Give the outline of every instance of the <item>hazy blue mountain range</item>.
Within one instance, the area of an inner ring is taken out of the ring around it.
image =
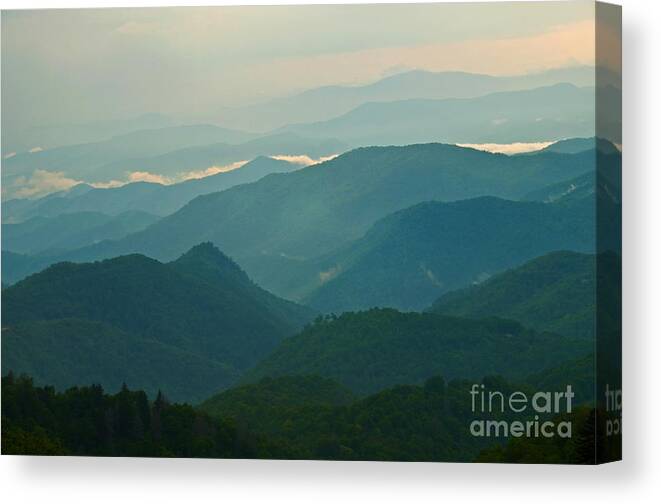
[[[589,255],[563,251],[554,252],[497,275],[480,284],[442,295],[431,307],[431,311],[441,314],[477,318],[496,316],[515,319],[528,327],[541,331],[549,331],[568,336],[587,339],[594,341],[595,336],[597,307],[597,287],[600,292],[599,302],[605,304],[601,314],[609,317],[608,326],[619,324],[621,317],[617,309],[610,310],[605,307],[617,307],[621,284],[621,258],[614,254]],[[597,269],[597,256],[600,263]]]
[[[8,200],[36,170],[61,173],[68,178],[96,183],[126,179],[128,173],[146,171],[165,176],[169,176],[250,159],[260,155],[290,154],[317,157],[340,153],[352,146],[404,144],[440,141],[448,143],[471,143],[551,140],[572,137],[594,135],[594,88],[580,88],[570,84],[557,84],[547,87],[495,93],[471,98],[454,98],[440,99],[415,98],[392,101],[367,101],[341,115],[324,121],[290,124],[256,139],[254,134],[207,125],[174,126],[167,128],[133,132],[102,141],[54,148],[38,152],[23,152],[3,160],[3,197]],[[608,89],[601,92],[608,96]]]
[[[347,144],[334,139],[312,138],[287,132],[279,132],[272,135],[256,138],[243,143],[229,145],[225,143],[219,143],[183,148],[160,155],[146,158],[132,159],[106,165],[103,169],[112,172],[145,170],[150,172],[168,175],[174,175],[178,173],[201,170],[214,166],[222,166],[235,162],[253,159],[259,156],[286,155],[306,155],[315,159],[326,156],[336,155],[345,151],[349,148]]]
[[[76,367],[64,367],[62,363],[71,361],[73,355],[89,362],[96,362],[94,342],[100,338],[99,331],[89,330],[89,323],[94,322],[109,326],[104,344],[117,357],[94,376],[105,385],[116,388],[120,383],[113,382],[124,368],[111,367],[112,362],[119,366],[142,359],[149,348],[165,352],[165,356],[154,355],[155,366],[166,374],[170,371],[161,363],[177,364],[176,351],[185,353],[181,368],[171,371],[179,376],[201,359],[207,361],[200,371],[212,375],[214,369],[223,369],[212,382],[205,382],[204,377],[193,375],[188,386],[179,384],[180,397],[203,397],[230,384],[240,371],[253,365],[283,338],[294,333],[314,315],[312,311],[276,297],[255,285],[233,261],[209,244],[203,244],[195,247],[172,263],[165,264],[140,255],[125,256],[101,262],[81,264],[60,263],[5,289],[2,296],[3,327],[2,352],[4,370],[34,372],[48,383],[84,383],[92,369]],[[32,344],[14,345],[3,335],[7,332],[29,340]],[[150,387],[155,383],[152,371],[140,375],[148,381],[130,385]],[[51,331],[46,323],[56,323],[57,332]],[[150,360],[145,360],[142,365],[150,367]],[[129,361],[121,361],[124,354]]]
[[[552,185],[528,195],[523,199],[538,199],[544,202],[530,206],[526,203],[485,198],[447,203],[425,203],[400,211],[377,222],[364,236],[339,251],[306,263],[298,262],[291,279],[277,275],[281,269],[276,268],[265,284],[271,289],[307,303],[324,312],[364,309],[376,306],[387,306],[403,309],[421,309],[443,292],[483,281],[491,275],[551,251],[564,249],[588,253],[612,251],[621,254],[621,238],[617,231],[621,226],[621,154],[607,154],[596,154],[599,169],[562,183]],[[582,155],[596,156],[594,151],[585,151]]]
[[[70,178],[84,180],[88,182],[106,182],[112,180],[123,180],[127,170],[121,170],[116,167],[117,163],[165,154],[182,148],[222,142],[226,144],[240,143],[253,139],[254,135],[209,125],[190,125],[133,131],[96,142],[76,144],[42,150],[37,152],[21,152],[9,158],[3,159],[3,192],[7,192],[18,177],[25,177],[37,170],[43,170],[53,172],[62,172]]]
[[[6,201],[25,185],[25,180],[38,170],[61,173],[68,178],[93,183],[105,183],[111,181],[126,181],[129,174],[135,172],[148,172],[162,176],[175,177],[191,172],[202,171],[214,166],[221,167],[261,156],[280,155],[307,155],[313,158],[338,154],[348,149],[347,145],[339,141],[316,138],[310,139],[291,133],[279,133],[265,137],[253,138],[249,135],[230,131],[214,126],[186,126],[146,132],[142,131],[98,143],[68,146],[37,152],[19,154],[3,161],[3,196]],[[232,140],[243,143],[231,143]]]
[[[592,252],[596,244],[594,231],[595,207],[593,198],[570,206],[510,201],[489,197],[447,203],[429,202],[420,204],[395,213],[379,221],[361,238],[342,251],[327,258],[318,267],[325,273],[316,279],[316,289],[303,298],[304,302],[325,313],[365,309],[373,307],[391,307],[406,310],[421,310],[444,292],[483,281],[496,273],[548,252],[563,249]]]
[[[211,241],[236,259],[261,286],[288,297],[294,287],[286,287],[283,281],[296,283],[295,270],[307,267],[306,261],[331,253],[362,237],[375,222],[389,214],[424,201],[450,201],[490,195],[516,200],[532,190],[575,177],[594,169],[596,159],[593,153],[585,152],[573,155],[546,153],[528,157],[508,156],[441,144],[424,144],[401,147],[377,147],[356,149],[327,162],[290,173],[269,175],[256,182],[233,187],[225,191],[198,197],[176,212],[142,231],[115,241],[109,241],[51,258],[51,263],[64,260],[85,261],[131,253],[141,253],[163,260],[171,260],[201,241]],[[14,266],[9,262],[5,281],[14,276]]]
[[[140,130],[163,128],[203,122],[222,124],[228,128],[260,132],[271,130],[291,123],[316,121],[330,118],[346,112],[364,103],[374,101],[388,101],[418,98],[434,99],[475,97],[494,92],[535,88],[562,82],[570,83],[580,87],[595,85],[595,67],[577,66],[518,76],[495,76],[457,72],[433,72],[418,70],[408,71],[385,77],[373,83],[353,86],[324,86],[307,90],[293,96],[278,98],[257,105],[234,108],[224,108],[197,120],[190,118],[176,118],[154,113],[128,119],[99,121],[76,124],[60,124],[22,129],[4,128],[2,134],[3,155],[13,152],[22,152],[37,147],[48,149],[68,145],[97,142]],[[609,76],[604,74],[605,69],[600,69],[600,82],[605,82]]]
[[[588,354],[593,348],[593,342],[567,338],[551,333],[539,333],[526,329],[517,322],[498,318],[474,320],[424,313],[403,313],[389,309],[375,309],[363,312],[346,313],[338,317],[320,318],[297,335],[283,340],[273,352],[244,375],[243,382],[252,382],[262,378],[290,375],[317,375],[335,380],[358,394],[369,394],[397,384],[418,384],[437,373],[449,378],[479,379],[483,376],[500,375],[514,379],[521,379],[532,373]]]
[[[156,113],[152,113],[129,119],[96,121],[79,124],[63,124],[35,127],[19,130],[12,128],[2,128],[2,152],[4,156],[12,152],[20,153],[38,147],[45,149],[75,144],[99,142],[117,136],[141,130],[172,127],[179,123],[176,119]]]
[[[355,146],[403,144],[440,141],[450,143],[499,143],[547,141],[571,137],[583,137],[594,136],[595,89],[591,87],[580,88],[569,84],[556,85],[528,90],[496,93],[476,98],[447,99],[441,100],[415,99],[387,102],[374,102],[363,104],[341,116],[328,120],[287,126],[282,130],[324,138],[337,138]]]
[[[435,72],[416,70],[395,74],[366,85],[344,86],[327,86],[311,89],[289,97],[278,98],[264,103],[246,107],[224,108],[215,113],[213,119],[228,127],[257,131],[265,131],[289,124],[325,120],[338,116],[368,102],[380,102],[419,99],[472,98],[496,92],[530,89],[564,82],[579,86],[595,86],[595,68],[586,66],[552,70],[535,74],[515,76],[494,76],[461,72]]]
[[[174,212],[196,196],[224,190],[236,185],[253,182],[268,174],[286,172],[301,168],[301,165],[261,156],[249,162],[239,168],[198,179],[193,179],[170,185],[142,182],[131,183],[117,188],[95,188],[82,184],[66,191],[51,194],[37,200],[19,199],[10,200],[2,204],[2,214],[3,222],[19,222],[35,216],[55,216],[65,213],[89,211],[100,211],[110,215],[117,215],[130,210],[147,212],[158,215],[167,215]],[[3,246],[11,249],[11,241],[6,241]]]
[[[130,233],[141,230],[158,220],[157,216],[141,211],[126,211],[116,216],[111,216],[98,212],[84,211],[80,212],[61,214],[55,217],[35,217],[21,223],[13,224],[2,224],[2,245],[14,252],[25,254],[58,253],[92,244],[104,240],[120,238]]]

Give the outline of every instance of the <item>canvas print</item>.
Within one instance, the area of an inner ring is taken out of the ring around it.
[[[621,322],[621,8],[591,1],[545,2],[19,10],[2,12],[2,455],[39,455],[592,464],[621,459]]]

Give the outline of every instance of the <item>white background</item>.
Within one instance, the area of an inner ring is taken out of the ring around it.
[[[622,0],[624,11],[624,243],[624,462],[597,467],[435,464],[190,460],[0,457],[0,496],[7,502],[96,502],[100,503],[137,502],[188,503],[194,499],[229,503],[256,502],[333,502],[452,502],[490,504],[501,502],[564,503],[587,502],[661,502],[661,444],[660,440],[661,368],[660,328],[661,300],[659,296],[661,251],[659,238],[661,197],[661,130],[659,123],[661,84],[659,65],[661,50],[661,2],[650,0]],[[1,8],[126,6],[131,5],[192,5],[215,2],[103,1],[0,1]],[[224,1],[215,4],[272,2]],[[312,3],[291,1],[282,3]]]

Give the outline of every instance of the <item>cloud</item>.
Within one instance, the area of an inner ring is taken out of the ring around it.
[[[298,164],[304,166],[308,166],[321,163],[336,158],[340,154],[336,154],[328,156],[324,156],[314,159],[307,155],[274,155],[268,156],[273,159],[285,161],[295,164]]]
[[[338,265],[332,267],[328,270],[319,272],[319,278],[321,285],[331,280],[337,276],[341,271],[341,267]]]
[[[248,160],[243,160],[235,162],[222,166],[212,166],[203,170],[186,172],[178,174],[178,181],[182,181],[186,180],[203,178],[214,175],[219,173],[223,173],[231,171],[241,167],[248,163]]]
[[[99,188],[103,189],[120,187],[127,184],[127,182],[125,182],[117,180],[110,180],[112,181],[90,183],[88,184],[95,188]]]
[[[24,177],[20,177],[16,180],[14,185],[20,188],[15,191],[14,196],[21,198],[32,198],[42,196],[52,192],[68,189],[78,184],[82,183],[82,181],[70,178],[64,175],[64,172],[53,172],[45,170],[35,170],[29,178]]]
[[[218,174],[232,171],[245,165],[249,160],[241,160],[226,165],[218,166],[214,165],[202,170],[198,170],[178,173],[174,176],[170,176],[146,171],[135,171],[128,174],[128,182],[144,182],[157,183],[163,185],[170,185],[193,179],[199,179]]]
[[[435,286],[439,288],[444,288],[444,283],[436,277],[432,270],[426,267],[424,263],[420,263],[419,266],[421,270],[425,275],[430,282]]]
[[[144,182],[155,183],[164,185],[168,185],[174,183],[173,179],[169,177],[145,171],[136,171],[128,174],[129,182]]]
[[[509,155],[521,153],[537,151],[547,147],[556,142],[552,141],[547,142],[520,143],[500,144],[493,143],[477,144],[472,144],[468,143],[462,144],[456,144],[457,146],[462,147],[471,148],[477,150],[485,151],[493,153],[500,153]]]

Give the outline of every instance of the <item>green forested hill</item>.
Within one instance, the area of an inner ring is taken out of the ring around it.
[[[471,410],[470,390],[472,383],[482,383],[490,390],[497,390],[505,394],[518,390],[528,394],[536,390],[565,390],[567,384],[575,385],[580,377],[568,368],[563,380],[552,383],[542,377],[547,375],[547,370],[539,371],[540,385],[552,388],[537,388],[526,383],[512,383],[494,376],[474,381],[456,380],[446,383],[441,376],[432,376],[419,385],[399,385],[357,400],[335,404],[337,385],[331,386],[333,382],[309,376],[291,376],[264,380],[248,386],[241,386],[222,393],[201,405],[202,410],[219,418],[230,419],[250,432],[287,447],[298,457],[358,460],[471,461],[485,448],[506,443],[507,439],[471,437],[468,430],[471,421],[482,416]],[[586,396],[580,385],[574,388],[577,393],[574,406],[589,405],[593,395],[590,389]],[[489,418],[502,419],[512,417],[511,413],[496,411]],[[297,399],[284,391],[298,391],[302,389],[306,392]],[[573,461],[573,454],[567,454],[564,462]],[[581,428],[583,417],[580,413],[576,418]],[[541,455],[532,450],[529,459]],[[555,451],[552,456],[562,460]],[[583,369],[584,365],[577,365],[575,369]],[[516,419],[528,418],[520,415]]]
[[[403,313],[390,309],[375,309],[363,312],[346,313],[338,317],[320,318],[297,335],[283,340],[277,348],[244,376],[243,382],[251,382],[267,376],[274,377],[286,375],[317,375],[333,379],[359,394],[367,394],[398,384],[417,384],[436,373],[448,378],[478,379],[486,375],[499,374],[512,379],[521,379],[534,372],[586,355],[593,347],[591,342],[571,339],[549,333],[538,333],[525,329],[517,322],[500,319],[473,320],[426,313]]]
[[[469,391],[474,383],[481,383],[489,390],[497,390],[505,394],[520,391],[530,395],[535,389],[524,383],[513,384],[499,377],[488,377],[474,381],[458,380],[447,382],[439,376],[430,377],[421,385],[399,385],[356,400],[342,387],[330,380],[311,376],[288,376],[237,387],[215,396],[195,410],[187,405],[170,404],[160,396],[151,404],[143,392],[130,392],[124,388],[116,395],[106,395],[99,386],[72,389],[62,393],[55,393],[52,388],[35,388],[29,379],[8,376],[3,379],[2,409],[3,453],[60,454],[82,455],[259,457],[346,460],[459,461],[524,458],[529,462],[583,462],[581,446],[588,446],[592,434],[585,428],[584,397],[576,396],[576,434],[569,443],[554,442],[541,452],[534,442],[503,447],[508,438],[476,438],[469,434],[469,423],[483,415],[472,411]],[[487,416],[493,419],[522,420],[530,417],[497,411]],[[574,383],[574,376],[570,374],[548,390],[564,390],[566,383]]]
[[[595,373],[596,365],[596,361],[594,351],[577,359],[569,360],[558,365],[533,373],[526,378],[525,382],[536,390],[562,390],[567,384],[571,384],[573,391],[576,395],[576,402],[594,404],[595,398],[595,389],[596,377]]]
[[[98,385],[76,388],[57,393],[52,387],[36,387],[30,378],[9,375],[2,378],[2,454],[35,455],[108,456],[177,457],[251,458],[287,457],[287,452],[262,439],[239,431],[231,421],[213,418],[185,404],[172,404],[160,394],[151,402],[143,391],[131,391],[124,387],[116,394],[108,395]]]
[[[316,376],[282,376],[274,378],[266,377],[258,382],[235,387],[209,398],[200,405],[201,410],[215,416],[234,419],[239,424],[253,431],[278,433],[289,420],[311,410],[322,410],[349,404],[356,398],[347,388],[330,379]]]
[[[2,367],[4,371],[14,370],[30,374],[38,384],[49,384],[60,390],[83,384],[99,384],[107,391],[118,392],[123,382],[141,388],[153,398],[159,390],[165,390],[173,399],[185,399],[193,403],[199,402],[215,391],[225,388],[237,379],[237,373],[234,368],[217,360],[148,338],[124,331],[100,322],[76,319],[58,319],[60,320],[28,322],[6,327],[2,329]]]
[[[445,294],[434,303],[430,310],[440,314],[478,318],[492,316],[512,318],[531,328],[594,341],[597,305],[596,288],[600,286],[600,302],[606,305],[600,312],[603,316],[609,315],[609,324],[615,323],[620,319],[616,306],[621,272],[621,259],[614,254],[589,255],[563,251],[550,253],[493,277],[478,285]]]
[[[467,382],[453,382],[447,385],[441,377],[428,379],[423,386],[397,386],[346,405],[309,404],[296,407],[271,407],[260,400],[257,394],[243,398],[253,407],[242,418],[242,425],[290,450],[297,458],[343,460],[453,461],[469,461],[491,443],[471,437],[467,431],[471,416]]]
[[[142,365],[149,368],[133,386],[153,390],[156,369],[164,382],[189,369],[191,358],[200,360],[201,370],[213,368],[217,374],[213,380],[205,380],[194,374],[177,385],[179,392],[161,387],[175,399],[198,400],[202,392],[208,395],[219,381],[227,386],[238,371],[253,365],[277,345],[281,339],[296,332],[313,315],[308,309],[277,298],[255,286],[233,261],[208,243],[194,248],[174,263],[164,264],[140,255],[125,256],[96,263],[79,264],[63,263],[55,265],[4,290],[2,298],[3,333],[28,336],[34,344],[12,346],[12,338],[3,339],[3,364],[13,361],[18,367],[16,372],[38,369],[38,377],[49,383],[84,383],[87,376],[84,366],[71,366],[63,378],[63,370],[58,361],[71,359],[71,341],[90,338],[85,345],[77,345],[76,352],[86,348],[84,359],[96,363],[94,343],[99,337],[90,325],[83,328],[78,324],[55,323],[67,319],[98,322],[113,329],[113,337],[104,341],[117,356],[127,351],[134,363],[144,357]],[[180,367],[171,371],[156,356],[146,357],[143,350],[156,343],[171,350],[164,361]],[[126,364],[113,369],[99,381],[115,380]],[[52,340],[55,336],[42,322],[52,322],[58,329],[58,345]],[[43,361],[45,348],[50,348],[55,355]],[[176,359],[171,356],[173,349],[182,352],[182,358]],[[119,366],[122,359],[111,360]]]
[[[303,301],[325,313],[365,309],[373,307],[390,307],[407,310],[422,310],[444,292],[480,282],[496,273],[553,250],[568,249],[587,252],[594,250],[594,200],[582,200],[570,205],[557,205],[528,202],[518,202],[486,197],[449,203],[431,202],[423,203],[388,216],[375,224],[365,236],[342,251],[320,261],[319,270],[327,272],[327,279],[311,279],[316,287]]]

